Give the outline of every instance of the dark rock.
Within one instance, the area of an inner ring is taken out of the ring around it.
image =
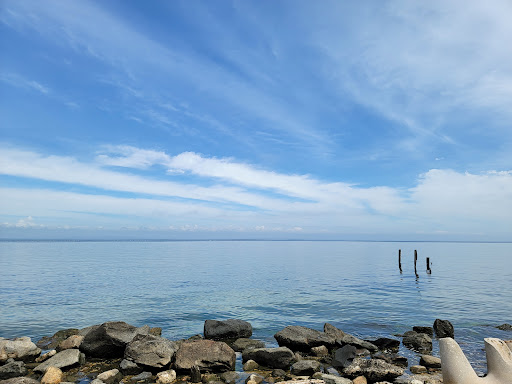
[[[128,343],[132,341],[137,334],[141,334],[145,335],[149,334],[149,327],[146,326],[138,328],[123,322],[108,322],[102,324],[99,326],[91,329],[86,335],[81,343],[80,348],[87,356],[108,358],[115,357],[123,357],[125,348]]]
[[[353,378],[360,376],[364,376],[371,382],[388,381],[392,381],[396,378],[404,373],[404,369],[400,367],[390,364],[380,359],[368,359],[356,358],[352,364],[343,371],[346,376]]]
[[[12,378],[26,375],[29,372],[22,361],[13,361],[1,366],[0,367],[0,380],[10,379]]]
[[[440,338],[446,338],[444,337],[454,338],[454,328],[452,324],[448,320],[444,320],[436,319],[433,325],[434,330],[437,337]]]
[[[379,350],[398,350],[400,345],[400,341],[395,339],[387,338],[379,338],[377,339],[371,342],[371,343],[378,347]]]
[[[419,333],[412,331],[407,331],[404,335],[402,342],[408,348],[421,353],[430,353],[432,350],[432,339],[427,335],[423,333]]]
[[[150,335],[139,335],[141,334],[135,336],[131,342],[127,344],[124,355],[125,359],[131,360],[137,364],[157,368],[162,368],[169,365],[177,350],[176,343],[161,337]]]
[[[321,363],[315,360],[302,360],[295,363],[291,366],[291,374],[299,376],[312,376],[315,372],[319,372],[323,369]]]
[[[27,377],[17,377],[13,378],[4,380],[0,380],[0,384],[40,384],[40,382],[34,379]]]
[[[422,355],[420,359],[420,360],[419,364],[428,368],[434,368],[438,369],[441,368],[441,360],[440,358],[429,355]]]
[[[34,344],[29,337],[20,337],[12,340],[8,339],[0,338],[0,355],[4,355],[0,359],[4,361],[10,358],[13,358],[17,360],[21,360],[25,362],[33,361],[41,354],[41,349]]]
[[[346,333],[332,325],[328,323],[324,323],[324,333],[335,339],[335,344],[341,347],[347,344],[352,345],[358,348],[363,348],[368,350],[374,352],[378,350],[377,346],[367,341],[358,338],[352,335]]]
[[[89,332],[99,327],[102,324],[97,324],[99,325],[95,325],[83,328],[79,330],[78,334],[85,337]]]
[[[275,369],[271,372],[271,376],[274,377],[283,377],[287,376],[287,373],[282,369]]]
[[[251,359],[255,361],[260,365],[271,368],[288,369],[295,361],[295,355],[289,348],[285,347],[280,347],[278,348],[264,348],[248,349],[243,352],[242,357],[244,362]]]
[[[299,326],[289,326],[273,335],[281,347],[287,347],[295,351],[303,351],[308,352],[312,349],[310,348],[324,345],[329,348],[334,347],[336,341],[334,337],[325,333],[310,328]]]
[[[373,355],[373,358],[383,360],[390,364],[392,364],[400,367],[407,368],[408,366],[408,360],[406,357],[396,354],[378,353],[380,354]]]
[[[61,330],[57,332],[52,336],[46,336],[40,339],[36,344],[39,348],[46,349],[56,349],[60,342],[64,341],[71,336],[79,334],[79,330],[72,328],[68,329]]]
[[[76,349],[68,349],[58,353],[49,359],[45,361],[41,364],[34,368],[34,371],[44,373],[49,366],[53,366],[62,369],[69,368],[76,365],[82,365],[85,361],[85,357],[83,353]]]
[[[175,363],[176,369],[183,371],[189,371],[195,364],[202,370],[210,372],[219,372],[228,371],[234,369],[236,358],[235,351],[225,343],[211,340],[196,340],[196,341],[183,342],[176,353],[176,359]]]
[[[201,382],[201,373],[199,368],[197,365],[193,365],[190,370],[190,381],[193,383],[197,383]]]
[[[130,382],[137,383],[148,383],[152,382],[152,380],[153,376],[151,372],[143,372],[138,375],[131,378],[130,377]]]
[[[350,366],[356,356],[356,347],[350,345],[346,345],[336,350],[331,364],[334,368],[341,369],[348,368],[346,367]]]
[[[431,337],[433,337],[434,333],[434,331],[432,327],[424,326],[413,326],[413,331],[417,332],[418,333],[424,333]]]
[[[223,321],[211,320],[206,320],[204,324],[204,336],[206,339],[223,340],[229,339],[248,338],[252,336],[252,328],[251,324],[245,321],[236,319],[231,319]]]
[[[242,352],[246,349],[263,348],[265,347],[265,343],[263,341],[246,338],[239,338],[230,346],[237,352]]]
[[[136,375],[142,372],[143,368],[139,367],[137,364],[132,361],[125,359],[123,359],[120,364],[120,368],[121,372],[125,375]]]
[[[512,331],[512,325],[507,323],[505,323],[503,324],[496,327],[496,328],[501,330],[508,331]]]
[[[240,377],[239,373],[238,373],[234,371],[229,371],[221,374],[220,377],[226,384],[234,384],[237,382]]]

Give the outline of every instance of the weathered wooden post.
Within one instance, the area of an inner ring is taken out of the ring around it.
[[[398,262],[400,273],[402,273],[401,258],[401,249],[399,249],[398,254]]]
[[[427,256],[426,261],[427,273],[430,274],[431,274],[430,263],[430,258],[428,257]]]
[[[416,277],[418,277],[417,268],[417,250],[415,250],[414,253],[414,268]]]

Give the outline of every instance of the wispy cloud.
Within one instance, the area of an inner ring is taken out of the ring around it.
[[[12,73],[0,73],[0,81],[15,87],[22,88],[30,91],[34,91],[46,95],[50,93],[50,89],[49,88],[34,80],[29,80],[18,74]]]

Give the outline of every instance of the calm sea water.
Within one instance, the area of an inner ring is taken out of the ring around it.
[[[163,336],[173,339],[185,338],[202,332],[204,320],[237,318],[249,321],[254,327],[253,337],[276,346],[273,334],[288,325],[302,325],[321,330],[325,322],[330,322],[345,331],[363,338],[389,337],[409,330],[415,325],[432,325],[436,318],[447,319],[454,323],[457,340],[479,372],[485,371],[485,354],[482,350],[484,337],[512,338],[512,333],[493,328],[505,322],[512,323],[512,243],[433,243],[261,241],[122,242],[4,242],[0,244],[0,337],[30,336],[36,340],[64,328],[78,328],[113,320],[122,320],[137,326],[146,324],[163,329]],[[414,275],[413,258],[414,249],[418,249],[418,278]],[[402,249],[403,274],[398,273],[397,250]],[[413,365],[418,356],[402,347],[400,352],[410,358]],[[431,257],[432,275],[425,273],[425,257]]]

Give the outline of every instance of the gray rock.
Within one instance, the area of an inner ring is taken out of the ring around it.
[[[261,375],[253,374],[252,374],[248,376],[245,382],[247,384],[259,384],[263,382],[263,377],[259,376]]]
[[[36,363],[40,363],[54,356],[57,352],[56,350],[51,350],[41,355],[35,360]]]
[[[232,345],[233,350],[237,352],[242,352],[246,349],[263,348],[265,347],[265,343],[263,341],[246,338],[238,338]]]
[[[310,328],[299,326],[289,326],[273,335],[281,347],[287,347],[295,351],[302,351],[309,352],[313,346],[314,347],[324,345],[328,348],[333,348],[336,342],[334,337],[328,334]]]
[[[430,353],[432,350],[432,339],[427,335],[423,333],[419,333],[412,331],[407,331],[404,335],[402,342],[408,348],[421,353]]]
[[[150,335],[139,335],[141,334],[135,336],[131,342],[127,344],[124,355],[125,359],[131,360],[137,364],[157,368],[163,368],[169,364],[177,351],[177,345],[171,341],[161,337]]]
[[[316,347],[312,347],[311,349],[311,353],[315,356],[319,357],[326,356],[329,354],[328,348],[322,345],[323,346]]]
[[[395,365],[403,368],[407,368],[408,366],[408,359],[405,357],[397,354],[379,353],[381,354],[377,354],[373,355],[373,358],[377,359],[381,359],[387,362],[387,363]]]
[[[143,372],[136,376],[132,376],[134,377],[130,378],[130,382],[143,383],[150,383],[152,380],[153,376],[151,372],[149,372],[145,371],[147,372]]]
[[[324,333],[335,339],[335,344],[341,347],[347,344],[352,345],[358,348],[367,349],[370,351],[374,352],[378,350],[377,346],[376,346],[370,342],[360,339],[352,335],[346,333],[332,325],[328,323],[324,323]]]
[[[260,365],[271,368],[288,369],[295,361],[295,357],[293,352],[289,348],[285,347],[281,347],[277,348],[260,348],[245,350],[242,355],[242,358],[244,362],[251,359],[255,361]]]
[[[352,384],[352,381],[346,378],[330,374],[324,374],[320,377],[322,377],[322,380],[324,380],[325,384]]]
[[[34,344],[29,337],[22,337],[11,340],[0,338],[0,351],[4,351],[6,359],[13,358],[17,360],[21,360],[26,362],[33,361],[40,355],[41,349]]]
[[[441,360],[440,358],[429,355],[421,355],[419,364],[428,368],[437,368],[435,369],[441,368]]]
[[[79,334],[79,330],[72,328],[68,329],[60,330],[52,336],[46,336],[42,338],[36,343],[39,348],[46,349],[56,349],[60,342],[61,342],[73,335]]]
[[[508,331],[512,331],[512,325],[507,323],[505,323],[503,324],[496,327],[496,328],[501,330]]]
[[[85,356],[79,350],[75,349],[70,349],[59,352],[55,355],[41,364],[34,368],[34,371],[44,373],[49,366],[53,366],[62,369],[69,368],[76,365],[83,364],[85,361]]]
[[[184,370],[189,371],[195,364],[202,370],[213,372],[219,372],[228,371],[234,369],[236,358],[235,351],[225,343],[211,340],[197,340],[182,343],[177,352],[175,364],[177,370]]]
[[[351,365],[353,361],[356,356],[356,347],[349,345],[345,345],[345,346],[336,350],[331,364],[334,368],[341,369],[346,368]]]
[[[418,333],[424,333],[431,337],[433,337],[434,333],[434,331],[432,327],[424,326],[413,326],[413,331],[417,332]]]
[[[259,368],[259,364],[253,360],[247,360],[243,365],[244,372],[245,371],[251,371],[255,370]]]
[[[434,322],[433,326],[435,333],[438,338],[446,338],[444,337],[454,338],[454,328],[450,321],[446,320],[436,319]]]
[[[80,346],[80,350],[84,352],[87,356],[108,358],[113,357],[123,357],[125,348],[128,343],[132,341],[137,334],[141,334],[145,335],[149,334],[149,327],[146,326],[138,328],[123,322],[107,322],[91,329],[84,338]]]
[[[125,359],[123,359],[120,364],[120,368],[121,372],[125,375],[136,375],[142,372],[143,368],[139,367],[137,364],[132,361]]]
[[[239,373],[238,373],[234,371],[228,371],[221,374],[220,377],[225,383],[230,384],[235,384],[238,380],[240,377]]]
[[[295,363],[291,366],[291,374],[299,376],[311,376],[316,372],[320,372],[322,369],[322,364],[315,360],[302,360]]]
[[[4,380],[0,380],[0,384],[40,384],[40,382],[34,379],[27,377],[17,377],[13,378]]]
[[[229,339],[248,338],[252,336],[252,328],[251,324],[245,321],[236,319],[231,319],[223,321],[211,320],[206,320],[204,324],[204,336],[206,339],[223,340]]]
[[[27,368],[25,366],[24,362],[20,361],[13,361],[1,366],[0,367],[0,380],[4,380],[26,375],[28,372]]]
[[[384,380],[392,381],[404,373],[404,369],[400,367],[391,364],[379,359],[369,359],[356,358],[352,364],[343,371],[345,375],[351,378],[354,378],[358,376],[364,376],[371,382],[386,381]]]
[[[380,350],[398,350],[400,345],[400,341],[395,339],[387,338],[379,338],[370,342],[375,345]]]
[[[97,379],[100,380],[105,383],[108,384],[118,383],[122,377],[122,375],[118,369],[113,369],[100,373],[97,377]]]
[[[78,335],[84,336],[85,337],[90,331],[94,330],[100,326],[100,324],[96,325],[95,325],[83,328],[78,331]]]

